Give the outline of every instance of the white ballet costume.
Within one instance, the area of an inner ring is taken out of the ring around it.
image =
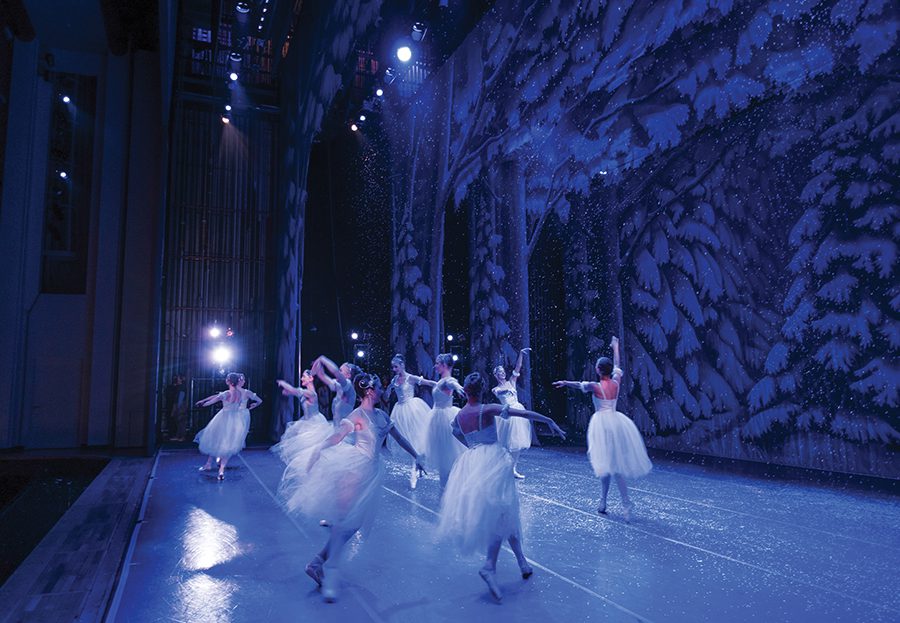
[[[527,419],[518,417],[500,419],[497,423],[498,442],[511,452],[515,452],[531,447],[532,435],[531,421]],[[518,400],[516,385],[519,373],[513,371],[510,380],[493,388],[492,391],[502,404],[510,408],[524,410],[525,408]]]
[[[240,389],[240,400],[233,402],[227,402],[230,392],[226,390],[220,393],[217,398],[224,404],[209,422],[206,427],[197,432],[194,439],[194,443],[198,443],[200,452],[209,456],[225,459],[239,453],[245,446],[245,442],[250,423],[250,415],[247,404],[250,399],[259,400],[254,392],[244,389]]]
[[[272,446],[270,450],[274,453],[286,464],[301,453],[305,453],[307,460],[314,449],[320,445],[325,438],[334,433],[334,428],[318,410],[318,400],[309,400],[304,394],[300,399],[303,415],[299,420],[290,422],[281,438],[280,442]]]
[[[440,517],[437,532],[438,538],[450,540],[464,553],[484,552],[493,541],[519,535],[521,529],[518,494],[513,471],[513,461],[509,452],[499,443],[497,430],[498,418],[483,418],[483,404],[478,416],[478,429],[464,434],[468,447],[454,464],[441,502]],[[453,426],[459,429],[459,420],[454,420]],[[508,418],[505,408],[501,419]]]
[[[460,409],[452,404],[453,390],[462,388],[454,377],[449,377],[439,380],[432,389],[433,405],[429,422],[425,454],[427,461],[431,468],[438,471],[442,484],[446,481],[456,460],[465,451],[466,447],[453,436],[451,423]]]
[[[397,402],[391,411],[390,417],[394,425],[418,453],[424,454],[432,411],[425,401],[415,396],[415,386],[421,382],[422,377],[406,374],[403,383],[397,383],[397,376],[393,380],[388,389],[393,389],[397,397]],[[389,438],[389,443],[393,452],[400,447],[393,438]]]
[[[370,526],[375,510],[383,474],[380,448],[393,425],[387,413],[379,409],[368,412],[359,407],[343,418],[337,429],[347,431],[346,442],[323,448],[316,463],[307,471],[312,452],[299,454],[288,463],[279,486],[279,497],[288,513],[303,515],[317,521],[324,519],[334,528],[340,530],[365,530]]]
[[[587,433],[588,456],[595,475],[602,478],[611,475],[618,475],[630,478],[640,477],[650,473],[652,466],[644,442],[634,422],[624,414],[616,410],[617,398],[608,399],[594,395],[588,383],[582,383],[581,388],[583,392],[592,394],[595,410],[590,420]],[[618,387],[622,371],[617,367],[613,373],[613,380]],[[602,382],[599,391],[604,392]]]

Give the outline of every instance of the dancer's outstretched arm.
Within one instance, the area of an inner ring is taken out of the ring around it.
[[[222,400],[222,393],[218,393],[210,396],[206,398],[200,400],[195,403],[195,406],[199,406],[204,407],[209,406],[218,402]]]
[[[354,424],[349,418],[343,418],[334,433],[323,440],[319,446],[315,450],[311,456],[307,466],[307,471],[310,471],[319,458],[322,450],[338,444],[350,433],[354,431]]]
[[[565,439],[565,432],[550,418],[534,411],[510,408],[496,404],[483,404],[483,414],[490,414],[496,417],[502,417],[505,411],[510,417],[519,417],[546,424],[555,435]]]
[[[416,463],[416,468],[420,474],[427,474],[421,463],[421,458],[416,451],[405,437],[396,427],[392,426],[390,430],[390,434],[404,450],[414,458]]]
[[[591,381],[581,381],[559,380],[552,383],[555,388],[568,388],[582,391],[586,393],[592,390],[596,383]]]
[[[524,348],[519,351],[518,359],[515,367],[511,376],[514,377],[511,379],[514,385],[516,380],[516,378],[520,376],[521,370],[523,363],[524,355],[530,353],[532,349],[530,348]]]
[[[292,386],[291,384],[286,381],[279,379],[276,384],[281,388],[283,395],[288,396],[303,397],[306,391],[304,388]]]

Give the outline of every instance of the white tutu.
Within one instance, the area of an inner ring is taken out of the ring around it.
[[[312,451],[298,453],[286,467],[278,492],[279,497],[286,510],[293,514],[300,514],[315,520],[325,519],[335,527],[365,531],[370,525],[376,510],[383,473],[381,462],[378,457],[372,458],[355,446],[348,443],[339,443],[323,450],[313,468],[307,473],[307,468]]]
[[[616,474],[631,478],[643,476],[651,471],[652,465],[642,438],[634,422],[624,414],[611,408],[603,408],[592,414],[587,433],[588,455],[595,474],[601,476]]]
[[[451,405],[446,407],[436,407],[432,410],[432,414],[428,424],[427,439],[425,450],[426,459],[429,466],[440,473],[448,474],[459,456],[466,450],[465,446],[452,435],[451,423],[459,410],[456,406]]]
[[[397,429],[410,443],[418,454],[425,455],[429,424],[431,417],[431,409],[424,400],[414,397],[398,403],[393,407],[390,416],[392,421]],[[396,453],[399,449],[399,445],[393,437],[389,437],[389,444],[392,451]]]
[[[270,451],[274,453],[286,464],[300,453],[305,452],[308,460],[312,449],[319,446],[325,438],[334,433],[334,427],[322,414],[316,413],[315,415],[290,422],[279,442],[271,447]]]
[[[496,419],[497,428],[498,442],[505,448],[512,452],[523,450],[531,447],[532,439],[532,434],[531,421],[525,418],[519,417],[510,417]],[[514,402],[509,404],[509,408],[524,410],[525,406],[518,402]]]
[[[194,439],[194,443],[198,443],[200,452],[206,455],[223,458],[230,457],[239,453],[244,447],[250,423],[250,413],[246,407],[230,407],[221,409],[202,430],[198,431]]]
[[[493,540],[520,533],[519,499],[512,468],[513,464],[510,453],[498,444],[483,444],[467,450],[457,460],[450,474],[448,483],[442,498],[438,534],[439,538],[452,540],[464,553],[484,552]]]

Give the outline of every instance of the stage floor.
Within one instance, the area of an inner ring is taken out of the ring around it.
[[[368,621],[547,621],[766,622],[900,621],[900,505],[896,496],[724,473],[710,468],[658,460],[651,475],[633,483],[634,520],[624,523],[616,488],[611,487],[608,517],[595,514],[600,488],[583,453],[537,447],[522,454],[520,469],[528,477],[520,483],[525,552],[536,570],[531,580],[521,580],[511,551],[501,551],[497,574],[504,596],[502,604],[495,603],[477,573],[483,559],[462,557],[433,539],[440,489],[434,475],[420,481],[417,490],[408,489],[409,462],[390,459],[377,526],[367,542],[354,541],[344,575],[344,588],[337,603],[326,604],[303,568],[326,540],[326,530],[313,522],[294,522],[281,511],[273,497],[281,474],[278,458],[263,450],[248,450],[230,462],[225,483],[197,471],[204,459],[188,450],[161,451],[145,507],[108,619],[121,622]]]

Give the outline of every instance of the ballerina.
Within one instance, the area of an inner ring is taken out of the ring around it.
[[[416,468],[424,473],[416,451],[392,423],[387,413],[375,407],[381,396],[380,382],[376,376],[363,373],[354,377],[354,389],[361,397],[361,405],[340,421],[335,431],[313,450],[310,457],[299,456],[288,464],[279,487],[279,495],[288,512],[301,514],[311,518],[326,517],[331,534],[324,547],[306,567],[306,572],[320,587],[325,601],[334,602],[338,594],[342,556],[345,544],[358,531],[366,531],[372,522],[383,476],[383,469],[380,450],[388,434],[416,460]]]
[[[423,377],[407,373],[405,366],[405,358],[399,354],[395,354],[391,361],[391,365],[394,376],[385,393],[385,397],[389,397],[390,392],[394,391],[397,397],[397,402],[391,411],[390,416],[393,423],[403,436],[416,448],[424,449],[427,436],[431,409],[424,400],[415,396],[415,386],[423,383]],[[418,478],[418,471],[414,460],[410,476],[410,488],[415,490]],[[395,442],[388,442],[395,446]]]
[[[428,464],[439,473],[441,488],[445,487],[451,470],[455,461],[465,450],[465,446],[453,436],[450,424],[460,409],[452,404],[453,393],[456,392],[465,397],[464,389],[451,374],[453,364],[452,355],[444,353],[436,357],[434,368],[440,378],[436,381],[422,378],[420,385],[432,387],[433,405],[429,419],[425,452]]]
[[[531,422],[521,418],[501,419],[497,423],[498,442],[509,450],[513,458],[513,473],[516,479],[525,479],[523,475],[516,470],[520,452],[525,449],[530,448],[532,440]],[[492,393],[504,404],[516,409],[525,410],[524,404],[519,403],[516,384],[522,367],[524,355],[530,353],[531,348],[525,348],[520,350],[516,364],[508,380],[503,365],[499,365],[494,368],[493,373],[498,384],[492,389]]]
[[[633,504],[628,495],[626,478],[634,478],[646,475],[652,468],[643,440],[634,422],[624,414],[615,410],[623,372],[619,365],[619,339],[614,336],[611,342],[614,360],[601,356],[594,365],[600,381],[557,381],[552,384],[558,388],[573,388],[592,394],[595,410],[590,420],[587,433],[588,455],[595,475],[600,477],[602,487],[601,500],[597,510],[601,514],[606,514],[607,500],[611,477],[615,477],[624,508],[624,518],[627,523],[631,521]]]
[[[219,467],[217,479],[223,481],[227,463],[230,457],[238,453],[244,448],[250,422],[250,411],[260,405],[263,401],[253,392],[243,388],[246,381],[243,374],[231,372],[225,378],[229,389],[196,402],[196,406],[206,407],[219,402],[223,403],[222,409],[215,414],[206,427],[197,432],[194,442],[199,444],[200,452],[207,455],[207,462],[199,471],[210,471],[212,467],[212,458],[216,457]],[[248,408],[248,400],[253,402]]]
[[[294,396],[299,398],[303,415],[299,420],[290,422],[278,443],[272,446],[270,450],[278,456],[285,463],[289,462],[297,453],[320,444],[323,440],[333,432],[333,427],[319,411],[318,396],[315,390],[314,378],[310,370],[304,370],[301,375],[301,387],[295,387],[283,380],[278,380],[277,383],[285,396]]]
[[[351,412],[355,407],[357,397],[351,380],[363,371],[354,364],[348,362],[342,363],[339,367],[331,360],[322,354],[312,364],[311,372],[319,378],[335,395],[332,404],[332,423],[336,428],[339,424],[341,419]]]
[[[453,540],[463,553],[487,551],[485,563],[479,573],[496,600],[502,600],[502,594],[496,580],[496,563],[503,540],[507,540],[517,560],[523,580],[528,578],[534,573],[522,550],[518,492],[512,472],[512,455],[498,442],[497,421],[512,417],[546,423],[553,433],[565,439],[565,434],[553,420],[536,412],[512,408],[508,405],[480,403],[485,384],[481,375],[475,372],[468,375],[465,380],[467,403],[456,415],[452,424],[453,432],[468,448],[453,466],[442,500],[438,530],[439,537]]]

